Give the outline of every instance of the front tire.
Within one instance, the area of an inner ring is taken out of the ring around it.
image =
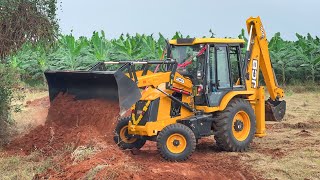
[[[146,141],[147,140],[137,137],[133,137],[129,134],[128,133],[128,124],[131,118],[129,117],[124,118],[120,119],[115,129],[114,136],[114,140],[117,145],[122,149],[131,149],[135,148],[138,149],[142,148]]]
[[[249,102],[243,99],[238,98],[231,100],[225,110],[217,113],[213,126],[215,136],[214,137],[216,141],[217,146],[222,149],[226,151],[239,152],[246,151],[249,147],[254,138],[256,127],[256,120],[254,112]]]
[[[192,130],[188,127],[182,124],[176,123],[178,124],[173,124],[169,125],[162,130],[157,137],[157,147],[162,157],[167,160],[172,161],[183,161],[188,159],[194,151],[196,146],[196,139],[194,134]]]

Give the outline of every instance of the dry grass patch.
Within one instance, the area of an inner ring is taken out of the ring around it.
[[[287,106],[287,112],[283,122],[267,122],[267,136],[263,138],[257,138],[254,140],[253,151],[245,153],[240,155],[243,161],[247,164],[252,166],[254,170],[261,173],[264,178],[271,179],[320,179],[320,113],[319,106],[320,92],[309,92],[305,93],[293,93],[289,96],[286,96]]]
[[[88,158],[101,151],[99,149],[94,147],[95,146],[79,146],[71,153],[71,157],[73,160],[73,164],[75,164]]]
[[[265,178],[270,179],[320,179],[320,152],[315,148],[310,147],[305,149],[288,152],[282,157],[274,157],[269,155],[253,152],[242,155],[241,159],[245,162],[251,165],[253,169],[261,173]]]
[[[120,175],[138,174],[139,171],[142,171],[141,167],[132,161],[132,159],[127,156],[124,158],[125,159],[114,164],[109,166],[109,165],[106,166],[102,169],[100,171],[95,178],[100,179],[117,179]]]
[[[103,169],[109,166],[110,165],[104,164],[100,165],[98,165],[90,170],[86,175],[84,179],[88,180],[92,180],[95,179],[97,174]]]
[[[5,154],[1,154],[0,157],[0,169],[1,179],[5,180],[18,179],[18,180],[33,179],[36,175],[46,171],[48,168],[52,167],[53,164],[51,159],[42,157],[39,153],[35,152],[27,156],[6,156]]]

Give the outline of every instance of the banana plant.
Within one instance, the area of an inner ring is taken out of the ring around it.
[[[215,34],[216,35],[211,28],[209,31],[210,35],[211,33],[210,38],[215,38]]]
[[[281,37],[280,33],[279,32],[275,34],[275,35],[270,41],[269,46],[269,50],[272,62],[275,67],[275,69],[280,69],[282,79],[282,83],[285,87],[287,80],[287,75],[298,70],[297,69],[296,67],[299,62],[299,60],[297,57],[296,49],[293,42],[288,41],[284,41]]]
[[[109,40],[105,38],[105,34],[102,30],[101,32],[94,32],[90,38],[84,37],[75,38],[73,35],[60,35],[49,49],[44,49],[40,44],[37,47],[26,42],[18,52],[7,58],[6,62],[20,74],[20,78],[24,80],[43,80],[43,71],[48,68],[55,70],[84,70],[88,68],[93,64],[99,61],[114,60],[124,60],[161,59],[163,56],[163,52],[166,46],[166,40],[161,33],[156,39],[153,35],[138,34],[132,35],[126,34],[114,39]],[[284,85],[293,80],[304,81],[306,77],[315,82],[320,78],[320,39],[317,37],[313,37],[309,34],[305,36],[297,34],[298,40],[294,42],[290,41],[286,41],[282,39],[280,33],[276,33],[269,43],[269,50],[276,74]],[[179,31],[174,34],[172,39],[183,38],[191,37],[184,35]],[[246,31],[242,28],[239,38],[244,39],[247,44]],[[211,37],[214,36],[212,29],[211,32]]]
[[[95,57],[98,61],[101,61],[110,60],[111,44],[110,42],[106,40],[104,31],[101,31],[101,37],[98,32],[94,32],[91,38],[92,50],[92,52]]]
[[[318,37],[314,38],[308,33],[307,37],[304,37],[298,34],[296,34],[298,40],[297,43],[296,41],[298,57],[304,62],[299,66],[301,67],[305,67],[310,71],[312,83],[315,83],[315,81],[317,74],[320,70],[320,41]]]
[[[180,31],[177,31],[172,38],[172,39],[176,39],[183,38],[184,37]]]
[[[153,37],[153,35],[149,36],[144,35],[142,36],[143,46],[143,55],[145,55],[145,58],[150,59],[156,59],[158,60],[164,58],[162,57],[163,55],[164,46],[163,42],[164,38],[160,33],[159,35],[159,39],[156,41]]]
[[[64,69],[77,70],[78,66],[80,66],[81,62],[77,59],[79,56],[81,52],[82,48],[83,48],[88,45],[86,41],[76,41],[73,35],[65,35],[60,38],[60,42],[61,46],[63,49],[64,50],[60,51],[61,55],[57,62],[58,68],[59,69]]]
[[[142,39],[140,34],[136,34],[135,36],[131,36],[128,34],[125,36],[122,34],[119,39],[111,41],[114,47],[116,57],[121,60],[136,60],[141,59],[147,55],[143,52],[142,51]]]

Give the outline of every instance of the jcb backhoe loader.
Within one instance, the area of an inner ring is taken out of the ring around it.
[[[246,21],[249,36],[244,60],[241,55],[241,51],[245,43],[243,39],[193,38],[170,40],[167,50],[167,59],[156,61],[123,61],[99,63],[88,71],[68,72],[47,71],[46,75],[49,86],[49,93],[52,101],[59,92],[65,92],[73,94],[79,99],[94,98],[101,98],[115,100],[119,100],[122,114],[131,107],[131,115],[119,120],[115,130],[114,141],[123,149],[141,148],[147,140],[156,141],[159,152],[166,159],[172,161],[179,161],[186,160],[195,150],[197,140],[203,137],[214,135],[217,146],[227,151],[243,151],[247,150],[254,137],[262,137],[266,135],[265,120],[280,121],[284,116],[287,102],[279,100],[284,97],[284,92],[278,85],[273,70],[269,55],[266,34],[259,17],[251,17]],[[263,79],[271,98],[265,101],[265,88],[261,84],[259,74],[262,70]],[[117,71],[108,71],[108,66],[121,65]],[[160,66],[160,71],[154,71],[153,66]]]

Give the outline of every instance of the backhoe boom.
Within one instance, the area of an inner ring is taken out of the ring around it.
[[[271,98],[274,101],[278,100],[284,97],[284,90],[279,87],[274,73],[269,54],[267,37],[261,21],[260,17],[250,17],[246,22],[249,35],[249,40],[248,45],[252,48],[249,48],[249,52],[251,52],[251,56],[249,60],[249,66],[247,70],[250,76],[250,81],[247,81],[247,87],[249,88],[256,89],[259,85],[259,66],[261,70],[264,78],[264,80]]]

